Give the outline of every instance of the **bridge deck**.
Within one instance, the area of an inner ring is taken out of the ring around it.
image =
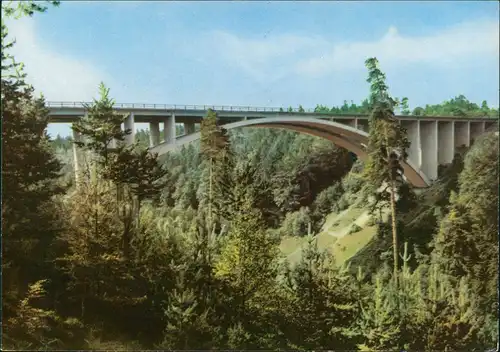
[[[209,108],[216,111],[220,117],[230,122],[234,122],[244,118],[250,119],[272,117],[301,117],[340,120],[350,120],[357,119],[364,120],[368,119],[369,115],[363,114],[344,114],[322,113],[315,112],[311,109],[304,111],[299,111],[297,108],[292,111],[281,111],[281,108],[267,107],[218,106],[198,105],[178,105],[156,104],[115,104],[115,110],[127,113],[129,112],[134,113],[134,120],[139,123],[152,122],[170,116],[175,115],[176,121],[180,123],[187,122],[199,122],[206,114]],[[91,103],[69,102],[46,102],[50,112],[51,123],[70,123],[74,121],[85,114],[85,106]],[[466,121],[489,122],[496,122],[498,117],[479,116],[477,117],[445,116],[429,116],[397,115],[398,119],[403,120],[440,121]]]

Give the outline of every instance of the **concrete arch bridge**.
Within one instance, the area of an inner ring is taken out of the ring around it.
[[[134,123],[149,123],[150,135],[150,150],[161,155],[201,138],[196,128],[210,107],[217,112],[220,120],[226,129],[249,127],[286,129],[324,138],[354,153],[362,160],[367,156],[365,149],[368,139],[368,115],[332,115],[301,111],[284,112],[276,108],[257,108],[243,107],[171,106],[156,104],[117,104],[117,110],[128,115],[123,128],[132,129],[132,134],[127,137],[126,143],[134,143]],[[403,166],[406,179],[416,187],[425,187],[438,177],[438,165],[451,163],[457,147],[471,145],[475,139],[488,130],[497,127],[497,119],[485,117],[415,116],[396,116],[408,132],[408,137],[411,143],[408,160]],[[72,122],[86,114],[83,103],[59,103],[49,102],[51,123]],[[177,124],[182,124],[184,132],[180,137],[175,134]],[[164,138],[160,142],[160,122],[164,128]],[[80,139],[79,135],[74,135],[74,139]]]

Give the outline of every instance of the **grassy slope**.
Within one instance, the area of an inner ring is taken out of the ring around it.
[[[352,205],[347,209],[339,213],[331,213],[326,219],[321,232],[315,236],[319,250],[326,250],[333,255],[338,265],[340,265],[355,254],[370,241],[376,232],[376,226],[366,226],[370,217],[365,209]],[[300,260],[302,247],[305,243],[306,237],[288,237],[283,239],[280,247],[283,254],[287,256],[290,263],[295,263]],[[349,235],[349,231],[354,222],[363,229]]]

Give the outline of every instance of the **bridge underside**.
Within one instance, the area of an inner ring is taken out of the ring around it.
[[[425,187],[438,178],[439,165],[451,164],[457,148],[462,146],[469,147],[475,139],[488,130],[498,128],[497,122],[491,119],[444,117],[407,117],[399,117],[400,124],[406,129],[410,143],[407,162],[403,164],[405,179],[416,187]],[[362,160],[367,159],[366,146],[368,139],[368,116],[310,116],[306,114],[278,114],[225,112],[219,116],[224,128],[229,129],[244,127],[275,128],[290,130],[323,138],[354,153]],[[200,133],[196,133],[195,124],[201,122],[207,111],[200,111],[196,113],[151,111],[129,111],[123,127],[132,131],[125,139],[125,144],[132,144],[135,140],[134,123],[149,123],[151,151],[161,155],[201,138]],[[63,109],[52,117],[61,122],[71,112],[72,121],[86,112],[78,110],[72,112]],[[185,135],[178,138],[176,126],[183,123]],[[164,128],[163,144],[160,140],[160,123]],[[75,165],[78,165],[79,153],[75,147]],[[81,137],[74,133],[74,139],[77,140]]]
[[[356,154],[362,161],[367,158],[366,146],[368,141],[368,134],[358,129],[342,124],[323,120],[313,119],[275,118],[267,118],[254,120],[240,121],[223,125],[227,130],[242,127],[274,128],[290,130],[326,139],[338,146],[346,149]],[[167,153],[187,144],[200,139],[200,133],[198,132],[177,138],[174,143],[162,143],[150,149],[151,151],[161,155]],[[430,181],[424,173],[414,167],[410,161],[403,164],[404,171],[406,180],[416,187],[424,187],[428,186]]]

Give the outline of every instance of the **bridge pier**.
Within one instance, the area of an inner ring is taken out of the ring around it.
[[[455,131],[454,129],[455,139],[455,149],[462,146],[469,147],[470,145],[470,125],[468,121],[455,121],[454,126],[455,124]]]
[[[420,123],[419,119],[414,121],[401,121],[404,128],[406,128],[409,141],[411,142],[410,147],[408,151],[408,160],[412,163],[414,167],[420,169],[422,165],[422,153],[421,144],[420,127]]]
[[[334,119],[334,122],[344,124],[354,128],[358,129],[358,119],[348,119],[350,120],[342,119],[343,120],[338,119]]]
[[[157,122],[151,122],[149,123],[150,135],[150,147],[153,147],[159,144],[160,144],[160,131],[159,122],[155,121]]]
[[[134,124],[135,120],[133,111],[131,112],[125,120],[124,125],[124,129],[126,130],[130,130],[131,132],[130,134],[125,136],[125,143],[126,145],[130,145],[134,143],[135,141],[135,128]]]
[[[420,121],[421,136],[422,154],[422,164],[421,168],[425,175],[431,180],[436,180],[438,176],[438,126],[437,121]]]
[[[184,125],[184,130],[186,135],[192,134],[195,133],[195,123],[193,122],[185,122]]]
[[[82,158],[81,152],[76,144],[77,143],[73,143],[73,154],[74,164],[75,182],[77,186],[80,184],[81,178],[81,161],[82,163],[81,156]],[[72,130],[73,137],[73,141],[77,142],[81,141],[82,137],[80,133],[75,131],[76,130]]]
[[[164,121],[164,142],[167,143],[171,144],[175,144],[176,134],[175,114],[172,114],[172,115],[165,118]]]
[[[485,122],[470,122],[470,145],[472,145],[475,140],[481,135],[485,132]]]
[[[438,124],[438,133],[439,137],[438,142],[438,161],[439,165],[446,164],[451,164],[453,160],[454,156],[455,147],[454,134],[454,121],[439,121]]]
[[[357,128],[362,131],[367,132],[369,131],[369,124],[368,119],[364,120],[358,120],[357,124]]]

